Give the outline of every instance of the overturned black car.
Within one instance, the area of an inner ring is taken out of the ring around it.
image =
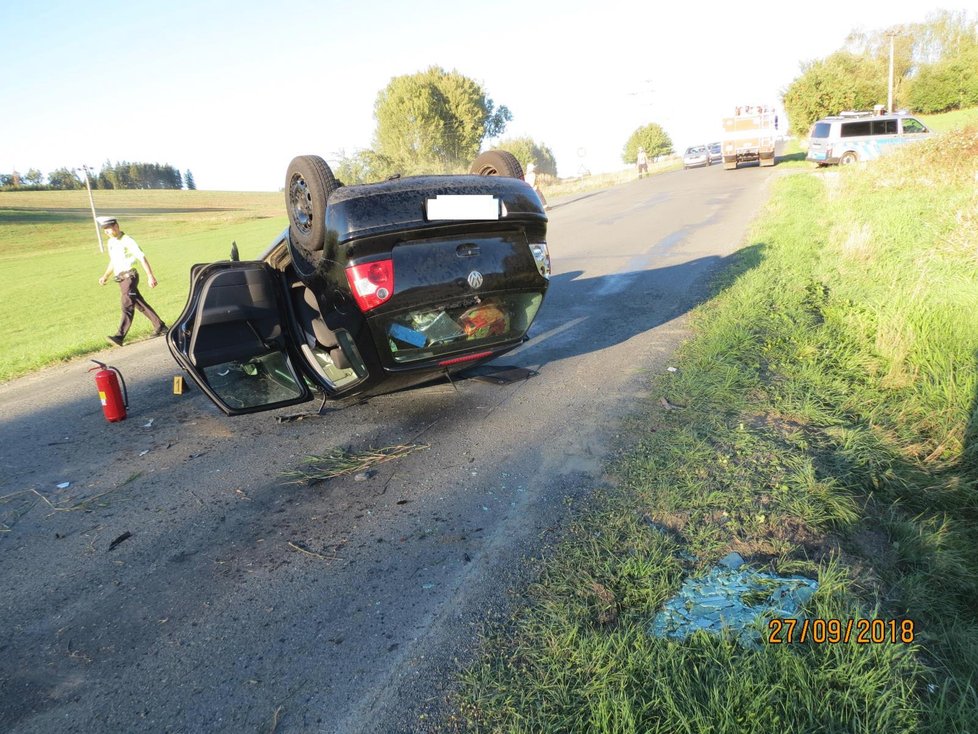
[[[257,261],[224,261],[193,266],[188,303],[166,337],[173,357],[217,405],[230,416],[277,408],[311,400],[313,389],[332,399],[394,391],[489,361],[521,344],[542,303],[549,282],[550,260],[546,240],[547,217],[534,190],[523,181],[520,163],[505,151],[490,151],[477,157],[470,174],[404,177],[371,184],[345,186],[336,181],[326,162],[317,156],[297,156],[288,167],[285,194],[290,224]]]

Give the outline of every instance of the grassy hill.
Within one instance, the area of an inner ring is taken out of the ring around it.
[[[101,288],[96,282],[107,266],[107,254],[101,253],[86,191],[45,191],[37,192],[0,192],[0,382],[51,363],[105,348],[105,335],[115,333],[120,317],[118,287],[112,282]],[[287,224],[282,193],[148,191],[94,191],[98,214],[117,216],[124,231],[132,235],[144,250],[160,283],[156,289],[140,287],[145,297],[168,323],[178,315],[186,299],[191,264],[227,258],[232,241],[237,241],[242,258],[256,257]],[[137,313],[130,338],[145,336],[150,330],[147,320]]]

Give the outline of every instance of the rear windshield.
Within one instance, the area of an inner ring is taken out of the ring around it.
[[[831,124],[826,122],[818,122],[813,127],[811,135],[812,138],[829,138]]]

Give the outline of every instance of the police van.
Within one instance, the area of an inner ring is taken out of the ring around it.
[[[811,130],[807,158],[821,166],[832,164],[844,165],[877,158],[887,149],[906,143],[922,140],[930,136],[928,128],[915,118],[901,113],[868,112],[844,112],[837,116],[826,117],[816,122]]]

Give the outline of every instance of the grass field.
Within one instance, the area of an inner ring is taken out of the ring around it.
[[[102,288],[96,282],[107,266],[107,255],[100,252],[86,191],[0,192],[0,326],[0,382],[48,364],[107,347],[105,336],[116,332],[120,316],[118,286],[111,281]],[[282,194],[181,191],[94,191],[98,213],[118,216],[122,229],[134,237],[146,253],[160,284],[156,289],[148,288],[143,272],[141,292],[168,324],[178,315],[186,299],[191,264],[227,258],[232,240],[237,242],[243,259],[256,256],[287,225]],[[150,332],[149,322],[137,313],[129,339],[144,337]]]
[[[652,378],[647,403],[621,431],[631,438],[612,468],[617,482],[580,513],[567,538],[538,562],[539,576],[510,620],[487,637],[485,656],[470,668],[457,701],[459,730],[502,732],[817,732],[978,732],[978,348],[978,129],[973,128],[866,165],[788,176],[778,181],[770,204],[737,258],[716,285],[716,297],[692,314],[693,337],[676,357],[677,371]],[[752,646],[698,632],[683,643],[650,635],[651,620],[688,577],[702,576],[728,551],[739,551],[753,566],[819,580],[820,587],[803,612],[808,619],[913,620],[912,643],[767,644],[762,623]]]

